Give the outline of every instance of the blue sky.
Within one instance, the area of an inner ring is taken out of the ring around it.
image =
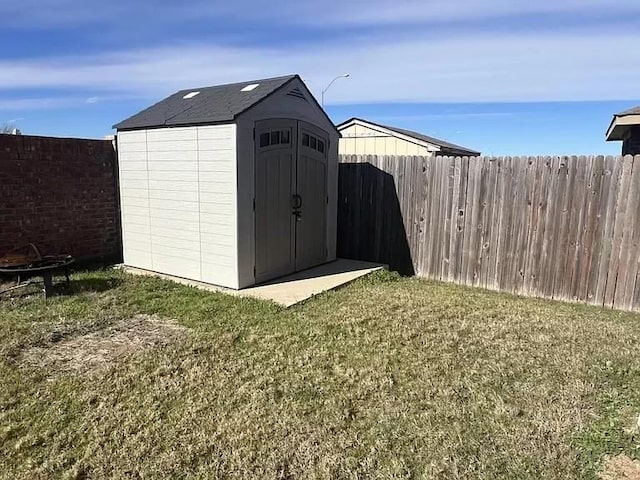
[[[621,145],[603,141],[612,113],[640,104],[640,3],[636,0],[374,0],[274,1],[250,0],[220,1],[204,0],[178,1],[91,0],[0,0],[0,124],[14,124],[28,134],[98,137],[111,133],[111,125],[179,89],[295,73],[299,73],[316,96],[335,75],[348,72],[352,75],[335,83],[324,97],[327,111],[336,123],[353,116],[415,130],[495,155],[618,153]]]

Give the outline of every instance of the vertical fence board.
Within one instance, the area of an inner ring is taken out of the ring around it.
[[[576,246],[576,242],[578,223],[580,198],[579,179],[581,173],[577,155],[568,158],[568,179],[566,195],[566,201],[563,211],[564,221],[567,223],[564,229],[562,249],[559,253],[562,263],[557,277],[559,281],[556,288],[556,292],[559,298],[566,300],[571,300],[571,282],[573,274],[573,253]]]
[[[599,222],[601,248],[598,260],[596,278],[594,279],[595,285],[595,289],[594,302],[599,304],[606,305],[606,289],[608,277],[609,267],[613,245],[613,235],[615,223],[615,213],[621,180],[622,168],[622,161],[618,158],[611,156],[607,156],[605,160],[606,165],[605,170],[603,198],[606,190],[606,203],[601,204],[599,210],[601,216]]]
[[[521,279],[522,285],[520,291],[523,293],[530,294],[532,289],[532,285],[536,277],[537,266],[536,245],[539,226],[540,200],[541,190],[544,186],[541,180],[544,170],[544,160],[540,157],[533,157],[530,161],[532,165],[528,176],[527,217],[526,242],[524,251],[523,266],[523,274]]]
[[[571,218],[571,225],[570,244],[567,253],[567,263],[570,273],[565,276],[565,297],[575,301],[578,300],[577,293],[577,286],[579,282],[579,276],[581,256],[580,255],[584,231],[584,215],[585,211],[584,206],[586,194],[586,186],[588,174],[587,162],[584,156],[576,157],[576,175],[572,197]]]
[[[503,187],[501,192],[502,212],[502,217],[500,223],[501,230],[499,236],[498,248],[500,252],[497,257],[496,264],[497,288],[501,290],[507,290],[507,269],[509,265],[508,244],[509,246],[512,218],[513,196],[513,166],[514,162],[511,156],[503,159],[502,181]]]
[[[404,230],[404,237],[408,243],[409,229],[408,222],[406,221],[408,212],[407,209],[407,199],[411,195],[409,178],[406,177],[405,167],[406,163],[406,157],[398,157],[393,164],[394,171],[393,175],[395,187],[397,194],[398,202],[398,207],[397,211],[400,215],[398,226],[403,228],[394,229],[394,245],[398,248],[399,243],[403,240],[402,236]],[[385,160],[390,161],[389,156]],[[410,263],[413,265],[413,258]]]
[[[635,252],[636,274],[634,286],[634,291],[632,301],[632,310],[640,310],[640,246],[638,246]],[[634,164],[636,167],[640,167],[640,155],[636,155],[634,159]],[[640,228],[640,218],[636,217],[636,229]]]
[[[554,156],[549,159],[549,173],[550,177],[546,196],[543,200],[545,204],[544,227],[544,233],[542,237],[541,263],[535,285],[535,291],[538,295],[552,297],[553,295],[553,286],[554,266],[556,262],[554,246],[557,236],[557,218],[559,214],[558,205],[558,199],[559,191],[558,184],[560,177],[560,157]]]
[[[605,290],[605,304],[610,305],[615,305],[616,301],[616,291],[618,287],[617,281],[620,271],[625,272],[626,266],[620,264],[620,258],[622,247],[626,216],[627,201],[629,192],[632,164],[629,156],[625,156],[622,162],[622,170],[620,178],[620,184],[616,203],[614,224],[613,229],[613,238],[612,247],[607,276],[607,284]]]
[[[483,218],[483,228],[482,243],[483,249],[482,266],[482,286],[485,288],[494,288],[495,263],[495,235],[497,231],[499,223],[496,218],[497,213],[499,210],[499,199],[497,198],[498,180],[498,162],[492,158],[487,158],[488,166],[488,193],[486,213]]]
[[[533,206],[534,220],[532,242],[529,253],[529,262],[527,266],[525,281],[526,293],[532,295],[538,294],[537,288],[540,275],[544,265],[542,256],[543,240],[546,234],[547,206],[548,193],[550,186],[550,180],[552,165],[552,161],[551,157],[539,157],[538,160],[536,181],[537,185],[537,193],[535,197]]]
[[[485,284],[485,288],[492,289],[498,289],[496,270],[499,237],[501,226],[501,217],[503,205],[502,188],[503,184],[502,179],[502,159],[492,159],[491,166],[491,180],[493,185],[492,200],[492,208],[489,220],[490,226],[490,231],[488,232],[489,242],[487,261]]]
[[[465,220],[463,246],[463,257],[462,261],[463,273],[461,280],[467,285],[473,285],[473,279],[475,259],[474,257],[475,247],[478,204],[477,198],[479,190],[479,184],[480,170],[478,167],[478,159],[474,158],[469,158],[469,175],[467,189],[467,196],[465,204]]]
[[[449,273],[450,257],[451,253],[450,248],[450,240],[452,236],[451,232],[452,206],[454,202],[455,188],[454,184],[455,178],[455,158],[451,157],[446,157],[442,160],[445,166],[445,187],[446,196],[442,213],[444,221],[443,228],[443,235],[440,236],[441,266],[439,279],[444,280],[448,279]]]
[[[442,178],[443,164],[442,159],[439,157],[432,161],[432,167],[433,177],[432,188],[430,192],[430,202],[431,208],[430,223],[433,233],[429,243],[429,260],[426,271],[431,278],[440,279],[436,269],[440,262],[440,258],[438,258],[439,238],[441,234],[440,215],[442,184]]]
[[[558,192],[559,210],[556,215],[557,221],[555,227],[557,233],[553,253],[554,258],[553,269],[553,288],[551,298],[564,299],[563,282],[566,275],[566,265],[568,237],[570,224],[569,220],[570,206],[572,195],[571,188],[573,188],[573,179],[575,175],[574,164],[571,157],[564,156],[561,160],[559,174],[560,175]]]
[[[452,281],[460,281],[463,274],[463,265],[464,241],[466,217],[466,200],[468,193],[469,171],[469,157],[460,157],[460,164],[461,167],[459,181],[460,179],[459,193],[457,205],[458,211],[456,221],[454,257],[455,265],[452,271],[453,274]]]
[[[436,178],[433,191],[432,206],[434,214],[433,219],[433,225],[436,235],[432,241],[429,269],[431,277],[435,279],[440,279],[440,269],[441,265],[440,246],[441,246],[440,237],[443,233],[443,198],[445,195],[445,185],[446,167],[445,162],[442,158],[435,161],[434,167]]]
[[[522,272],[521,257],[523,254],[523,238],[525,234],[526,222],[527,183],[530,166],[529,159],[525,157],[522,162],[514,162],[518,170],[514,170],[514,186],[515,190],[514,201],[512,208],[512,230],[510,236],[510,247],[509,251],[511,258],[509,272],[509,291],[516,294],[520,285],[519,278]]]
[[[488,222],[488,216],[490,213],[490,198],[492,186],[490,176],[490,157],[484,157],[477,160],[481,161],[480,198],[479,196],[478,232],[478,238],[476,252],[476,256],[474,285],[484,287],[486,277],[484,270],[488,262],[485,257],[488,255],[488,240],[487,236],[489,231]]]
[[[432,225],[433,217],[433,211],[431,201],[433,187],[435,175],[433,169],[435,163],[433,157],[429,157],[425,159],[423,179],[426,183],[423,198],[417,200],[424,205],[425,213],[424,217],[425,229],[425,240],[422,246],[423,255],[418,261],[421,266],[422,275],[429,276],[428,266],[431,255],[431,244],[436,235]]]
[[[446,278],[443,271],[443,280],[453,281],[456,277],[455,269],[456,267],[456,261],[455,257],[456,253],[457,224],[458,218],[460,190],[461,186],[461,157],[455,157],[451,159],[452,172],[450,170],[451,180],[451,203],[448,212],[448,229],[449,235],[448,239]]]
[[[640,214],[640,166],[629,156],[629,160],[631,163],[631,173],[629,193],[627,201],[623,235],[623,246],[620,263],[625,268],[619,272],[618,279],[619,286],[616,290],[615,303],[619,303],[620,308],[629,309],[633,308],[633,298],[638,266],[638,249],[640,233],[640,228],[638,228],[638,217]]]
[[[583,257],[582,269],[580,275],[580,283],[578,289],[578,296],[580,301],[592,301],[593,295],[589,292],[593,289],[590,288],[592,279],[591,273],[594,265],[594,256],[596,259],[600,250],[600,246],[597,236],[597,232],[599,209],[603,187],[604,171],[604,156],[598,156],[590,159],[591,167],[587,186],[586,219],[584,240],[581,254]]]

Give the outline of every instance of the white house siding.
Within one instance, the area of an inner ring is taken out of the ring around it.
[[[362,125],[355,124],[341,130],[342,137],[339,142],[339,153],[353,155],[406,155],[429,156],[439,149],[436,146],[432,147],[427,147],[402,139],[393,136],[387,133],[370,128]]]
[[[337,189],[338,169],[337,146],[339,137],[333,125],[314,104],[312,98],[307,101],[286,95],[296,87],[306,92],[300,81],[296,80],[237,117],[238,177],[238,272],[240,288],[254,284],[255,240],[255,230],[253,206],[254,190],[254,153],[253,129],[255,121],[281,118],[305,121],[320,128],[328,133],[330,141],[328,153],[328,177],[327,190],[329,198],[327,209],[327,240],[328,260],[334,260],[336,256],[337,226]]]
[[[237,288],[236,210],[235,125],[165,128],[118,133],[123,229],[124,264],[233,288]]]

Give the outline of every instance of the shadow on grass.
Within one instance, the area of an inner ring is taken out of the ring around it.
[[[101,293],[116,288],[122,284],[122,280],[118,279],[104,279],[100,278],[80,279],[72,279],[68,285],[63,278],[55,278],[53,284],[51,296],[71,296],[75,294],[88,293]],[[24,282],[21,286],[11,285],[6,285],[4,289],[0,289],[1,294],[0,299],[18,298],[27,297],[39,294],[43,294],[43,281],[33,278]]]
[[[123,282],[123,280],[119,278],[109,278],[90,277],[77,279],[72,278],[70,284],[67,284],[64,280],[54,286],[55,293],[66,294],[83,293],[88,292],[101,293],[119,287]]]

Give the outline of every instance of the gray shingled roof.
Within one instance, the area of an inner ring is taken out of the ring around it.
[[[631,109],[615,114],[615,116],[619,116],[636,115],[640,115],[640,106],[638,106]]]
[[[146,128],[165,126],[175,126],[227,122],[233,121],[238,115],[262,100],[287,83],[295,78],[299,78],[296,74],[287,76],[236,83],[217,86],[187,89],[179,91],[112,127],[120,130]],[[259,84],[256,88],[250,91],[242,92],[241,88],[252,84]],[[186,99],[182,98],[187,94],[196,91],[201,92],[192,98]]]
[[[356,120],[357,120],[389,130],[407,136],[435,145],[439,146],[444,149],[453,150],[466,153],[473,156],[478,156],[482,153],[477,151],[461,146],[416,132],[395,127],[387,126],[362,119],[356,118],[354,117],[344,122],[338,126],[339,130],[341,126]]]

